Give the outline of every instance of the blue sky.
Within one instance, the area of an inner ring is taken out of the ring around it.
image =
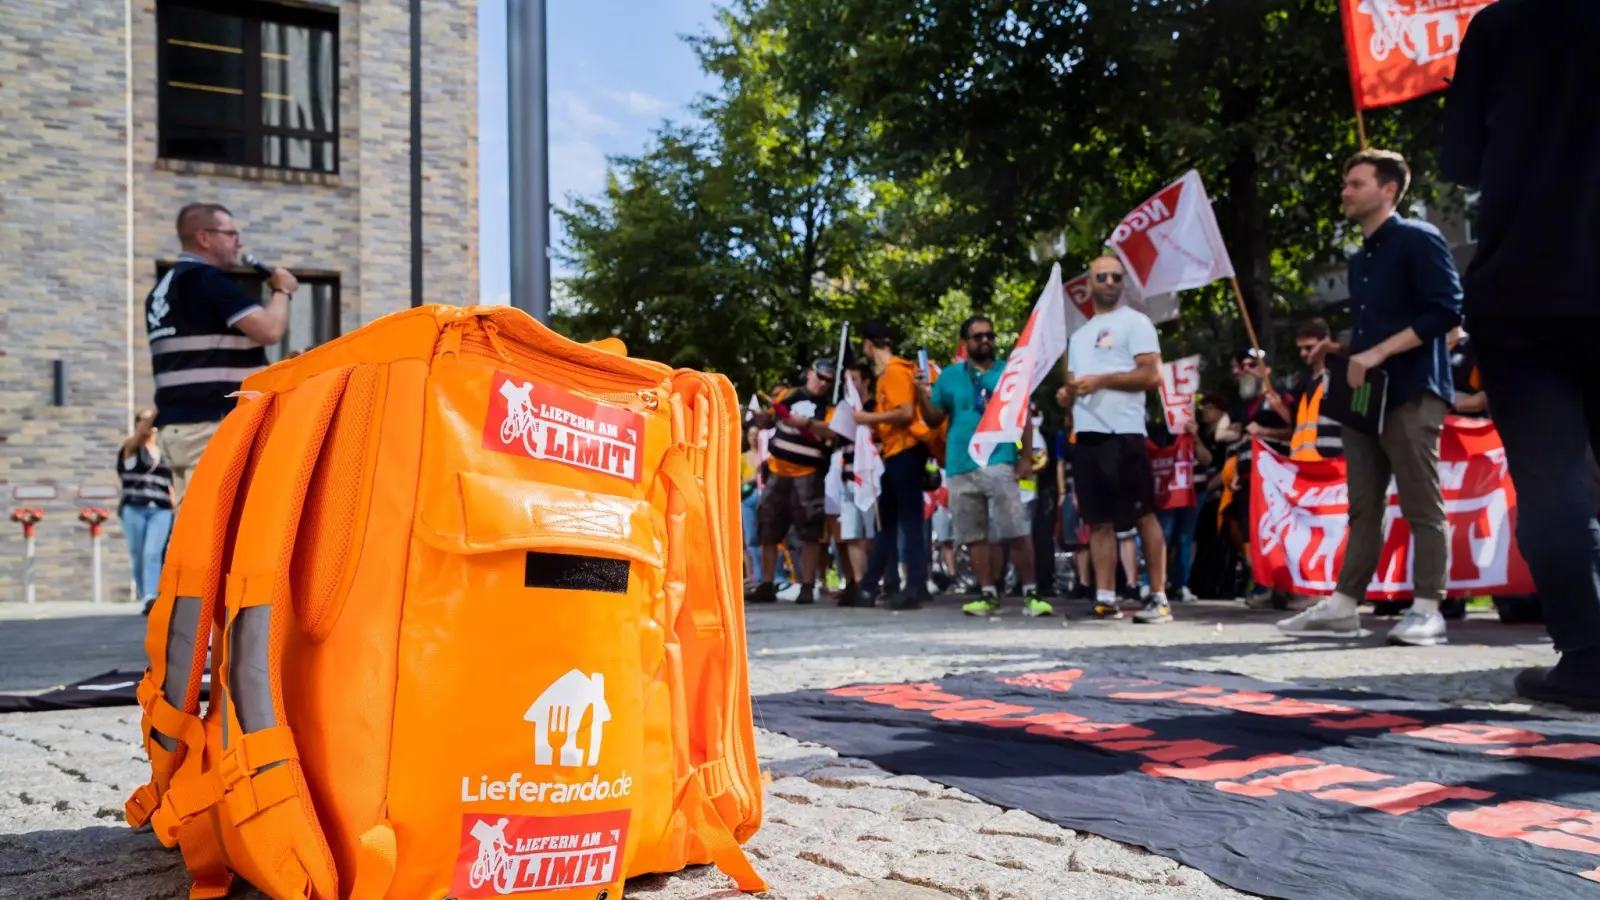
[[[663,119],[686,120],[688,103],[713,86],[680,36],[709,29],[718,5],[712,0],[547,0],[550,159],[549,174],[552,205],[563,205],[568,194],[593,195],[603,188],[607,155],[635,154],[645,147]],[[509,293],[505,0],[479,0],[480,303],[504,303]]]

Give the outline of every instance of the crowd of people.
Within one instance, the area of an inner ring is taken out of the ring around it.
[[[997,614],[1006,595],[1018,595],[1023,616],[1053,615],[1063,600],[1084,601],[1086,615],[1155,625],[1172,621],[1172,604],[1207,596],[1293,613],[1278,625],[1288,635],[1349,637],[1360,633],[1359,610],[1378,566],[1391,476],[1414,537],[1414,600],[1375,603],[1373,612],[1395,619],[1387,634],[1392,644],[1426,646],[1446,641],[1447,621],[1465,616],[1466,600],[1447,598],[1448,534],[1438,463],[1445,416],[1488,417],[1473,340],[1463,328],[1461,283],[1449,247],[1436,227],[1396,212],[1412,183],[1409,167],[1399,154],[1369,149],[1347,161],[1341,197],[1345,214],[1362,231],[1363,245],[1351,260],[1351,322],[1340,335],[1321,317],[1295,323],[1298,369],[1278,375],[1269,351],[1244,346],[1227,361],[1230,389],[1200,394],[1175,435],[1157,396],[1162,358],[1158,330],[1147,316],[1124,302],[1127,272],[1117,257],[1094,259],[1089,272],[1095,315],[1069,336],[1064,383],[1048,416],[1035,405],[1021,441],[998,448],[981,467],[968,452],[973,433],[1005,370],[992,320],[977,314],[960,325],[957,358],[938,372],[897,355],[893,330],[879,321],[865,324],[860,351],[842,373],[862,403],[853,420],[871,426],[883,466],[879,485],[856,464],[857,447],[831,428],[837,363],[814,359],[796,387],[780,389],[746,419],[745,468],[748,601],[814,603],[832,581],[838,605],[917,609],[934,593],[971,594],[962,611],[978,617]],[[1349,540],[1336,591],[1329,597],[1302,596],[1253,583],[1250,506],[1252,457],[1258,442],[1285,460],[1345,459],[1349,494]],[[1342,426],[1327,410],[1333,357],[1352,389],[1378,368],[1388,378],[1386,423],[1378,434]],[[1181,440],[1192,466],[1193,491],[1166,496],[1150,460]],[[876,505],[854,503],[861,490],[878,495]]]

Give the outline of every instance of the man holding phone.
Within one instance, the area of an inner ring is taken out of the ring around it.
[[[924,420],[934,428],[949,418],[946,464],[955,543],[969,545],[974,573],[981,583],[982,597],[962,607],[967,615],[991,615],[999,610],[999,584],[1002,573],[998,558],[991,559],[990,535],[1008,544],[1024,591],[1023,613],[1030,616],[1051,615],[1054,607],[1040,598],[1035,577],[1030,519],[1025,515],[1017,478],[1032,478],[1031,453],[1019,459],[1016,444],[1000,444],[993,451],[987,466],[979,467],[968,451],[969,445],[1003,373],[1006,363],[996,358],[994,325],[988,318],[980,315],[967,318],[960,330],[968,358],[945,369],[931,389],[926,372],[917,373],[917,398]],[[1023,445],[1032,447],[1032,421],[1024,428]]]
[[[863,352],[873,364],[876,374],[875,412],[856,412],[855,422],[873,427],[884,463],[878,506],[880,530],[868,568],[861,581],[864,595],[874,595],[882,578],[902,560],[906,568],[902,592],[886,599],[886,607],[896,610],[918,609],[929,599],[927,571],[930,552],[924,521],[924,469],[927,457],[925,448],[912,429],[916,420],[913,364],[893,354],[894,332],[886,323],[871,320],[863,328]]]

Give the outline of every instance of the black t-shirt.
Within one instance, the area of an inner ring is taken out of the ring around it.
[[[1477,370],[1477,359],[1475,347],[1470,336],[1463,334],[1450,353],[1454,391],[1457,397],[1463,394],[1475,394],[1481,392],[1481,385],[1476,383],[1473,377]],[[1476,418],[1488,418],[1482,413],[1464,413],[1452,410],[1456,414]]]
[[[187,423],[220,421],[236,404],[228,395],[239,390],[242,380],[268,364],[265,349],[235,327],[238,320],[261,307],[259,301],[246,293],[228,273],[187,254],[161,279],[146,298],[145,317],[155,383],[156,427]]]

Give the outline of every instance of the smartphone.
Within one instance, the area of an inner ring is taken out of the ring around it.
[[[927,351],[923,348],[918,350],[918,368],[925,378],[929,371],[929,359]]]

